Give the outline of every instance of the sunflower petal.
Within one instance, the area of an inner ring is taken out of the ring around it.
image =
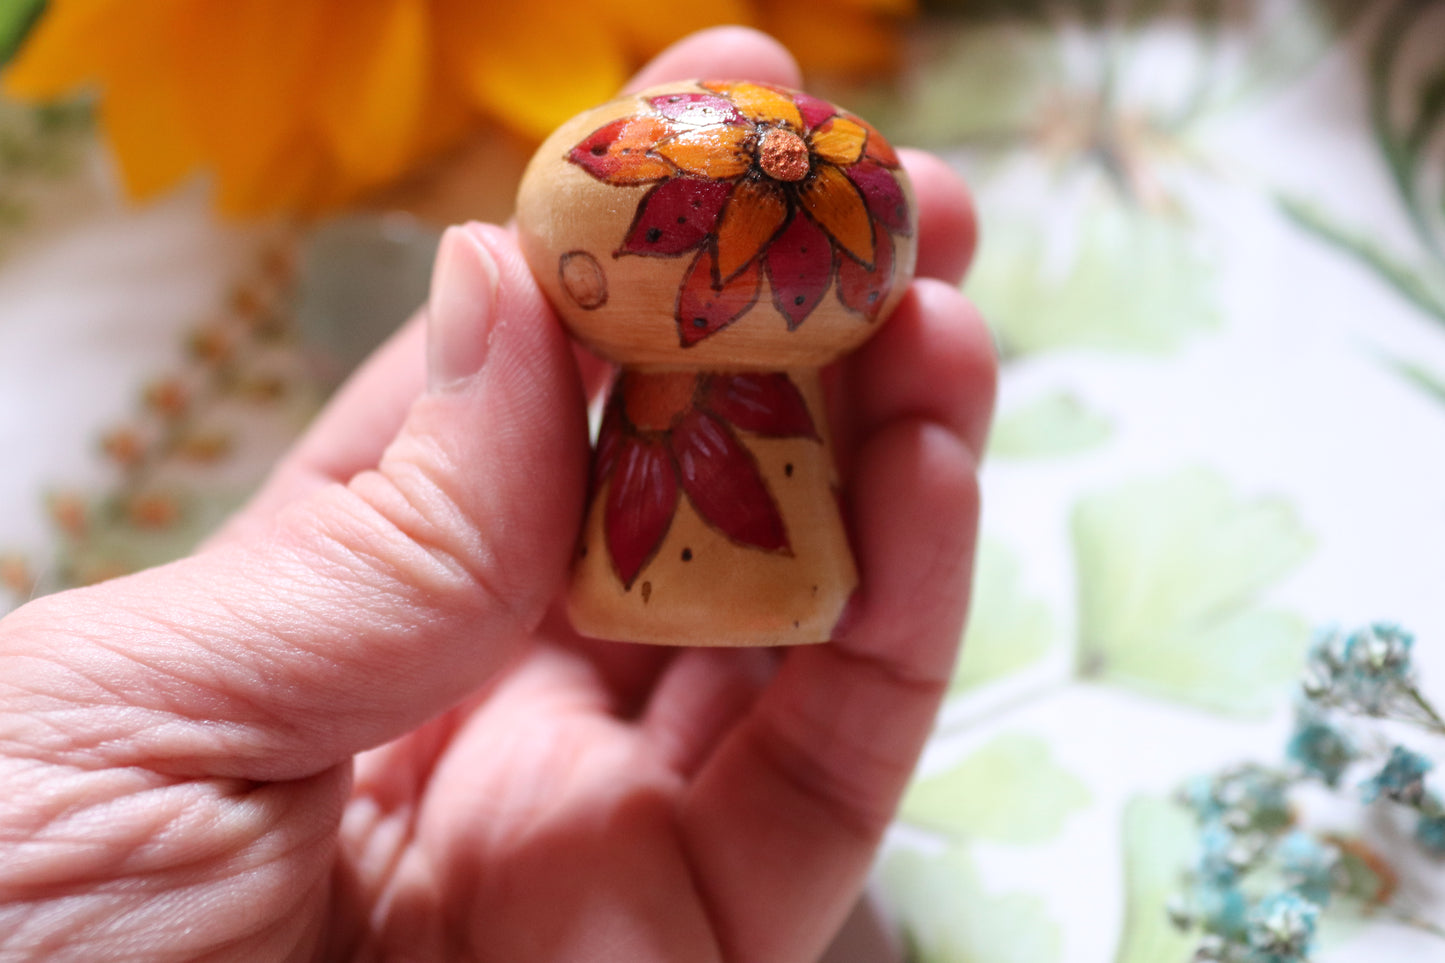
[[[892,239],[881,224],[875,226],[875,265],[871,270],[851,259],[841,259],[838,271],[838,297],[846,307],[862,315],[870,322],[876,319],[892,288],[894,268],[894,255]]]
[[[419,143],[436,40],[429,20],[433,15],[424,0],[371,0],[328,22],[329,64],[314,92],[317,119],[348,180],[359,185],[375,184],[399,175],[413,159]],[[287,37],[284,22],[267,37]],[[257,71],[271,67],[270,57],[259,61]],[[284,4],[280,14],[294,16],[291,4]]]
[[[873,260],[873,234],[871,218],[859,190],[838,167],[826,163],[814,164],[813,172],[798,185],[798,198],[805,210],[852,257],[871,268]]]
[[[735,125],[719,124],[687,130],[659,144],[654,150],[684,172],[698,176],[716,179],[733,178],[747,171],[752,163],[752,155],[745,142],[753,135],[750,128]]]
[[[612,565],[626,589],[630,589],[640,571],[656,553],[670,527],[678,502],[677,472],[663,440],[648,440],[634,437],[624,440],[613,475],[604,515],[605,536]],[[619,395],[614,395],[613,404],[620,404]]]
[[[680,345],[689,347],[725,328],[744,314],[756,303],[759,293],[761,272],[757,260],[721,286],[714,286],[713,281],[716,265],[711,252],[704,250],[696,256],[680,288],[675,316],[678,324]]]
[[[684,416],[672,432],[672,448],[677,460],[682,488],[703,520],[737,544],[769,551],[790,551],[790,546],[782,519],[751,452],[739,441],[725,423],[713,414],[695,409]]]
[[[729,93],[731,101],[746,118],[756,123],[787,126],[800,133],[804,130],[802,116],[798,107],[790,96],[757,84],[742,82],[730,86]]]
[[[745,119],[729,100],[710,94],[681,92],[656,96],[649,99],[649,104],[664,117],[671,121],[690,126],[704,127],[719,124],[744,124]]]
[[[726,282],[753,261],[787,220],[788,204],[782,188],[769,178],[748,178],[738,183],[720,218],[717,234],[717,266],[719,282]]]
[[[619,253],[667,257],[680,255],[695,248],[713,233],[724,203],[733,186],[730,182],[687,177],[677,177],[662,182],[648,192],[639,203],[635,219]]]
[[[862,156],[867,133],[862,126],[844,117],[834,117],[826,122],[809,137],[809,145],[821,158],[842,167],[855,164]]]
[[[801,437],[817,440],[819,436],[805,400],[797,387],[785,373],[747,373],[735,375],[714,375],[709,377],[703,389],[703,406],[737,428],[767,437],[778,438]]]
[[[474,104],[520,132],[540,139],[574,114],[609,99],[625,80],[628,68],[626,55],[608,36],[595,17],[581,16],[574,0],[529,0],[525,3],[480,3],[475,0],[432,0],[438,22],[446,25],[439,38],[448,71],[464,85]]]
[[[157,13],[168,16],[169,10],[138,10],[135,17],[125,0],[89,0],[85,2],[48,3],[12,61],[7,64],[4,74],[4,92],[19,98],[50,99],[60,96],[113,67],[131,41],[143,40]]]
[[[675,130],[657,117],[643,116],[621,118],[600,128],[572,149],[567,158],[596,178],[610,184],[621,186],[635,185],[661,179],[675,172],[675,168],[669,163],[648,153],[660,140],[672,134]]]
[[[786,319],[790,330],[795,329],[818,305],[828,289],[834,270],[833,246],[825,232],[811,218],[796,214],[787,227],[769,247],[766,256],[768,276],[775,306]]]
[[[894,233],[906,235],[911,234],[912,224],[908,202],[894,174],[884,167],[870,160],[866,160],[846,170],[848,177],[860,191],[870,215]]]

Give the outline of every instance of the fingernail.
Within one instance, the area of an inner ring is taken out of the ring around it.
[[[467,227],[451,227],[443,234],[434,267],[428,305],[428,385],[433,392],[443,392],[457,388],[480,370],[484,364],[494,329],[499,275],[496,262],[474,232]]]

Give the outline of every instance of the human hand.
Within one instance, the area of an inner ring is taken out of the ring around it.
[[[412,320],[345,387],[250,505],[195,557],[109,583],[36,600],[0,622],[0,958],[101,960],[358,959],[554,961],[808,961],[819,954],[851,905],[928,731],[949,675],[965,606],[978,505],[975,470],[993,398],[994,364],[986,330],[955,287],[973,251],[974,224],[965,191],[937,160],[904,152],[921,207],[919,279],[885,329],[840,369],[836,425],[862,582],[850,624],[835,642],[785,651],[665,649],[581,640],[556,613],[585,497],[584,381],[570,347],[505,229],[475,225],[449,230],[440,252],[428,317]],[[634,81],[640,87],[688,75],[734,75],[798,86],[797,68],[780,48],[756,34],[731,28],[693,37],[665,53]]]

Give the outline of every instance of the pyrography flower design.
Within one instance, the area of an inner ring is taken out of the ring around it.
[[[767,438],[820,439],[802,394],[785,374],[704,374],[692,372],[645,374],[626,370],[613,390],[601,425],[593,471],[593,492],[610,482],[604,510],[604,535],[612,566],[627,590],[656,553],[670,527],[683,492],[704,522],[737,544],[770,552],[789,553],[791,549],[784,523],[752,453],[736,436],[739,430]]]
[[[567,158],[601,181],[615,186],[653,185],[642,197],[617,255],[679,257],[695,252],[680,288],[675,313],[681,344],[688,347],[732,324],[756,303],[765,273],[774,304],[793,330],[817,307],[835,280],[841,304],[869,320],[875,318],[893,283],[894,236],[911,232],[910,207],[896,175],[900,162],[891,147],[869,124],[811,95],[745,82],[706,82],[695,91],[647,97],[647,109],[604,125],[570,150]]]

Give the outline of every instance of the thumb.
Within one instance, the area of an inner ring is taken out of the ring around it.
[[[587,446],[584,400],[569,345],[510,237],[500,228],[472,225],[448,230],[439,252],[430,307],[431,390],[417,401],[376,469],[318,491],[282,509],[272,523],[197,556],[126,578],[36,600],[0,622],[0,733],[53,755],[82,755],[84,764],[142,765],[175,774],[280,779],[307,776],[407,731],[466,695],[518,655],[563,584],[583,505]]]

